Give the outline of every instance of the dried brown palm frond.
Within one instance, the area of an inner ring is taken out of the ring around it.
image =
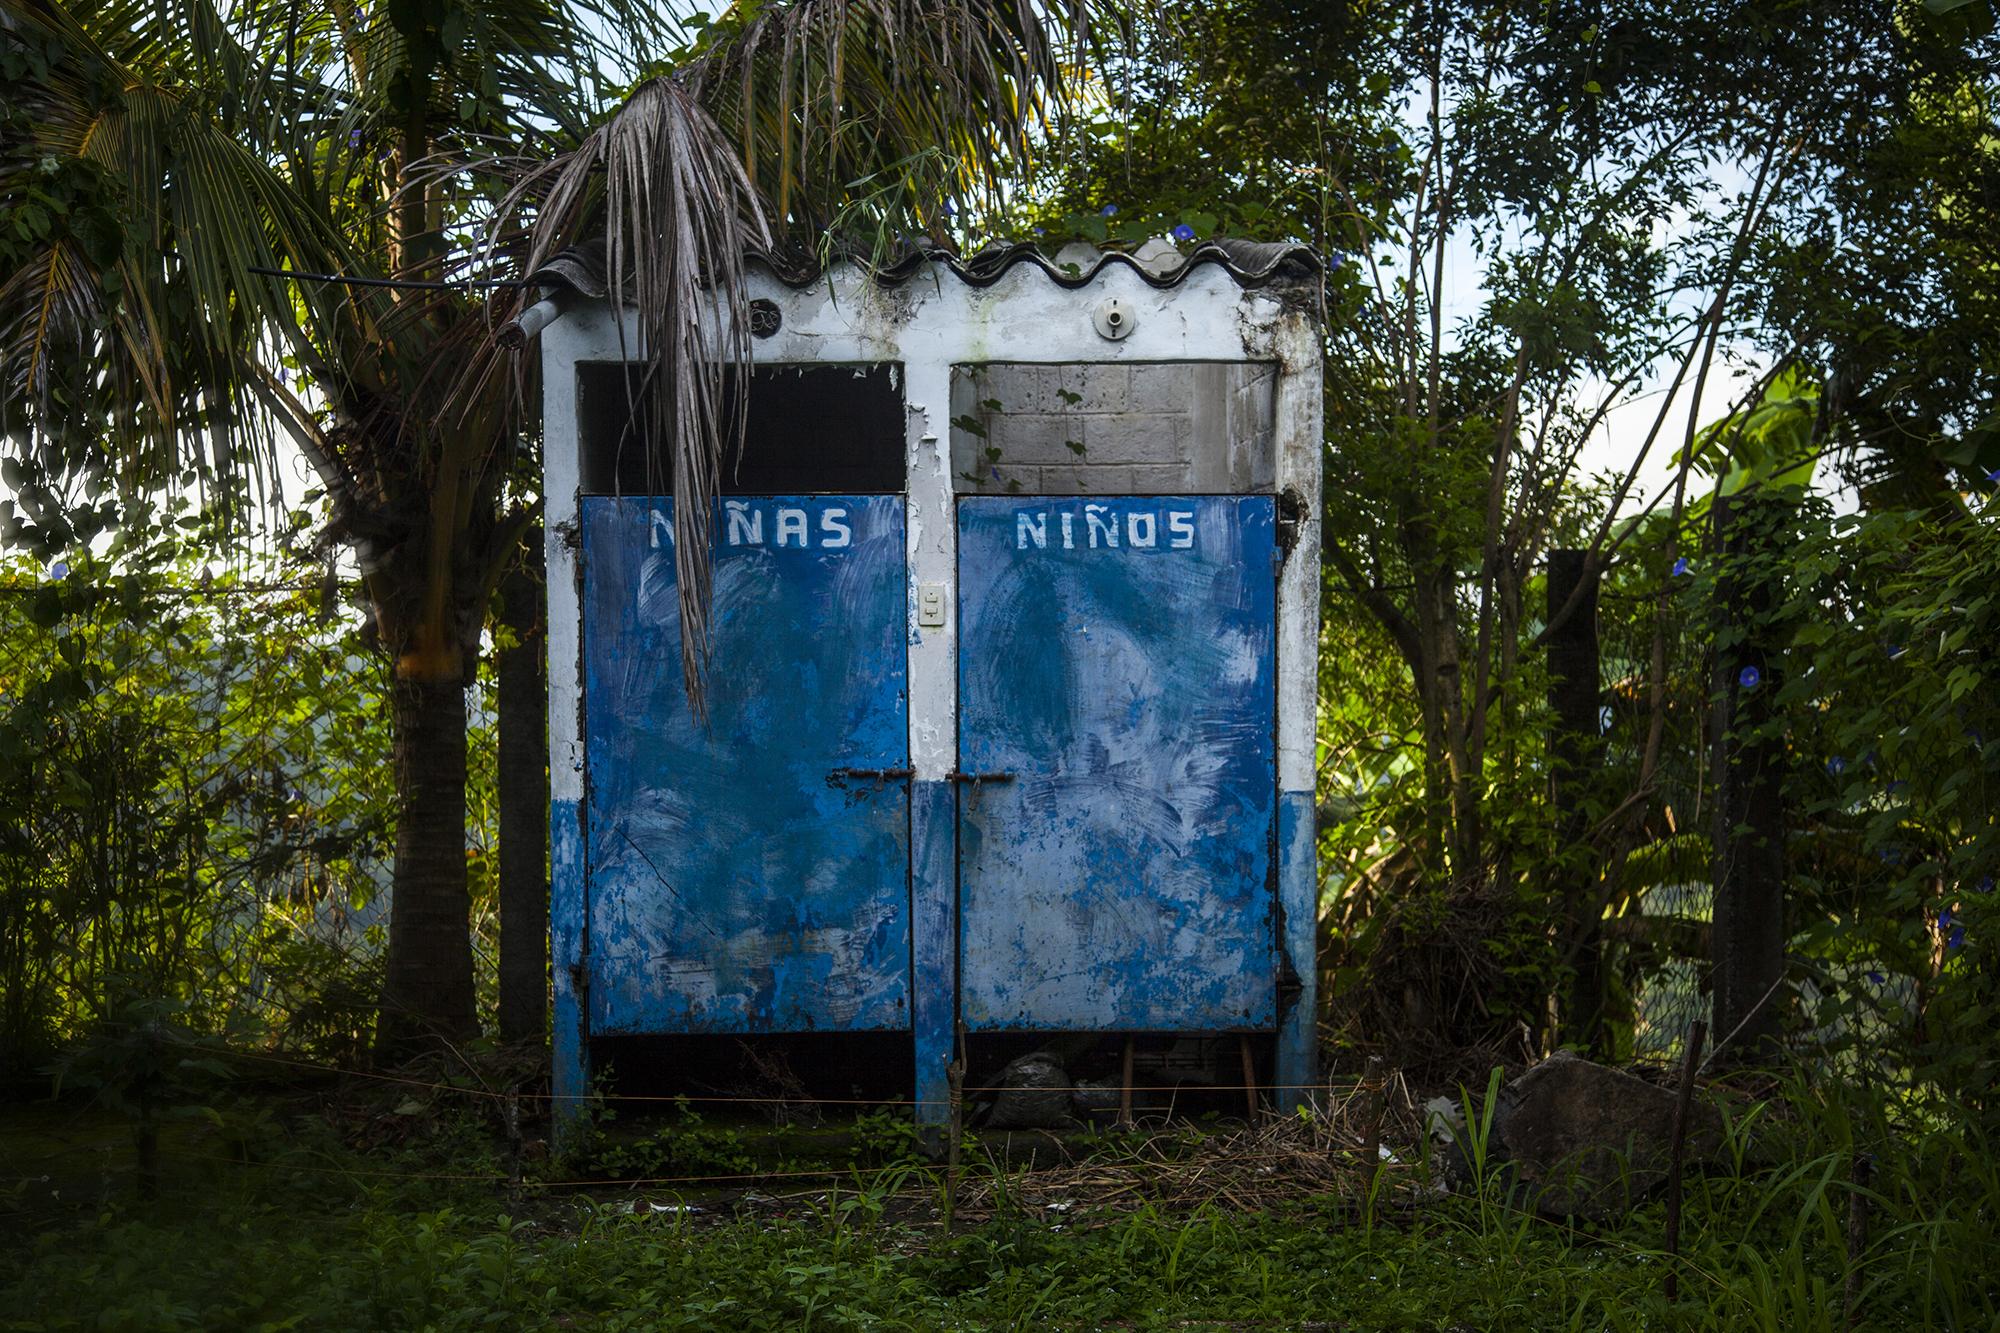
[[[740,432],[748,377],[726,371],[749,360],[749,334],[742,301],[744,251],[771,245],[771,235],[761,201],[712,116],[677,79],[658,77],[641,85],[615,115],[571,152],[526,176],[504,202],[499,215],[509,217],[537,194],[543,198],[527,265],[538,268],[556,246],[577,237],[585,226],[603,227],[611,289],[631,303],[647,368],[643,391],[651,400],[646,418],[663,424],[664,439],[649,442],[649,468],[671,465],[676,511],[676,571],[681,598],[682,664],[689,697],[700,708],[709,608],[710,525],[728,431]]]
[[[1006,181],[1021,175],[1050,102],[1065,88],[1065,36],[1083,37],[1088,9],[1012,0],[800,0],[715,24],[703,49],[671,75],[644,83],[612,118],[571,153],[525,175],[497,210],[492,247],[532,208],[535,218],[526,266],[532,271],[561,246],[605,237],[611,289],[635,311],[658,438],[648,441],[650,470],[671,467],[677,506],[676,564],[681,604],[683,670],[690,698],[699,711],[709,615],[711,517],[724,456],[738,446],[748,377],[727,372],[748,360],[743,281],[743,252],[771,247],[775,233],[808,240],[837,219],[870,228],[878,239],[904,229],[941,235],[949,201],[998,201]]]

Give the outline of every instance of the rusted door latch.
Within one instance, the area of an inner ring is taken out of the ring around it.
[[[850,780],[875,782],[879,784],[914,777],[914,769],[909,767],[876,769],[870,768],[841,767],[830,770],[827,780],[829,785],[840,785]]]
[[[1012,782],[1017,775],[1012,772],[1000,771],[981,773],[969,773],[954,769],[945,775],[948,781],[960,783],[969,783],[975,786],[986,783]]]

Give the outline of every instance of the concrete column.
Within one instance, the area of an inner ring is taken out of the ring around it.
[[[580,442],[576,395],[576,358],[584,320],[557,320],[543,338],[544,434],[544,549],[547,596],[548,741],[550,758],[551,878],[550,933],[553,980],[552,1047],[552,1119],[555,1151],[566,1154],[584,1146],[590,1074],[587,1022],[587,881],[583,830],[584,756],[580,604],[581,586],[579,511]]]
[[[905,361],[909,715],[909,760],[913,773],[910,807],[913,1026],[916,1110],[919,1123],[940,1124],[947,1119],[948,1069],[954,1054],[957,992],[957,903],[956,790],[947,775],[957,767],[957,632],[956,523],[950,440],[951,366],[947,361]],[[941,594],[945,611],[942,626],[923,626],[919,602],[925,588]]]
[[[1276,1058],[1277,1106],[1284,1113],[1298,1108],[1318,1082],[1316,953],[1318,892],[1315,811],[1323,444],[1321,342],[1316,325],[1295,312],[1282,317],[1276,342],[1279,360],[1274,422],[1280,514],[1296,523],[1293,546],[1279,573],[1277,652],[1280,976],[1289,983],[1289,1004],[1281,1012]]]

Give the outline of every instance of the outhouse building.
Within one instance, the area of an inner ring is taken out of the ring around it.
[[[847,1039],[901,1052],[919,1120],[944,1119],[950,1066],[966,1044],[1006,1035],[1209,1036],[1240,1040],[1249,1076],[1283,1109],[1314,1082],[1314,770],[1321,474],[1320,269],[1297,247],[1153,242],[1135,254],[1016,247],[963,258],[916,252],[886,270],[750,261],[754,353],[744,451],[726,467],[712,520],[713,587],[704,709],[690,708],[680,662],[675,499],[645,462],[629,390],[639,332],[587,256],[569,255],[541,272],[562,312],[542,330],[553,838],[554,1087],[570,1125],[604,1050],[642,1038]]]

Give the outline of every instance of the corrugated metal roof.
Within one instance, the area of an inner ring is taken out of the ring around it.
[[[1317,254],[1303,245],[1220,238],[1195,245],[1185,252],[1165,241],[1150,241],[1133,252],[1097,248],[1079,242],[1066,246],[1053,257],[1031,242],[992,247],[965,257],[936,246],[910,247],[873,270],[876,280],[887,285],[899,284],[941,265],[969,285],[984,288],[1023,264],[1039,269],[1055,284],[1073,289],[1087,286],[1109,267],[1129,267],[1151,286],[1164,289],[1179,285],[1191,272],[1208,265],[1219,266],[1243,288],[1258,288],[1282,280],[1316,279],[1323,268]],[[593,298],[605,298],[609,290],[605,244],[600,241],[562,251],[528,276],[528,282],[569,289]],[[803,288],[822,280],[826,269],[812,252],[755,252],[746,257],[790,287]],[[866,265],[868,256],[843,254],[839,259]]]

